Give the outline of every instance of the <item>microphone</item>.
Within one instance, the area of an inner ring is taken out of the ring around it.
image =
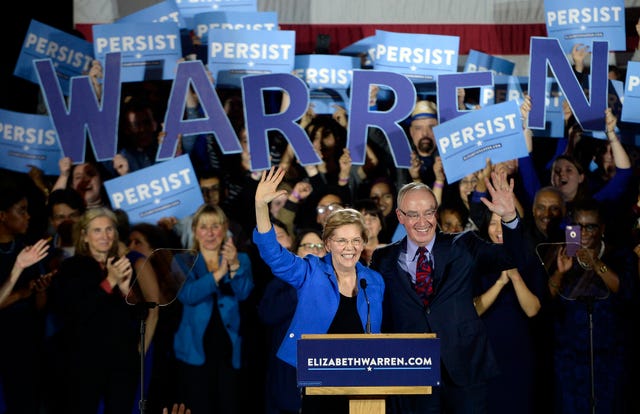
[[[360,280],[360,285],[364,294],[367,305],[367,316],[366,329],[366,333],[371,334],[370,304],[368,296],[366,291],[367,285],[367,280],[363,278],[361,279]]]

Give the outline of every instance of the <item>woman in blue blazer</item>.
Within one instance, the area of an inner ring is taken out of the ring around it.
[[[237,251],[231,239],[227,237],[228,221],[222,209],[206,204],[196,211],[193,220],[194,247],[198,252],[194,265],[177,297],[183,305],[182,319],[174,338],[174,348],[178,364],[181,399],[195,413],[238,413],[238,379],[241,365],[240,302],[247,298],[254,286],[251,265],[248,254]]]
[[[382,320],[382,300],[384,293],[384,283],[380,274],[362,265],[359,260],[367,240],[366,230],[361,213],[352,209],[335,210],[327,219],[322,236],[327,255],[322,258],[311,255],[301,258],[280,246],[277,242],[269,214],[269,202],[287,191],[277,189],[285,174],[285,170],[272,168],[268,172],[264,171],[255,196],[256,220],[257,226],[252,236],[262,258],[270,267],[274,275],[292,285],[297,291],[298,303],[287,333],[276,355],[292,366],[296,366],[296,342],[303,334],[348,333],[365,333],[369,314],[371,331],[379,334]],[[348,400],[342,397],[303,396],[302,413],[329,412],[348,412]],[[364,290],[359,288],[366,279],[366,291],[370,305],[370,312]]]

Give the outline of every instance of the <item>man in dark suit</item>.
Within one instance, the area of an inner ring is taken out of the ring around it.
[[[489,343],[485,328],[474,307],[472,285],[477,269],[498,271],[515,267],[510,257],[522,247],[519,217],[516,212],[513,194],[513,181],[508,182],[505,175],[492,174],[492,182],[486,181],[491,198],[482,200],[487,207],[501,217],[505,243],[501,245],[486,242],[472,232],[448,234],[437,231],[437,201],[431,189],[423,183],[413,182],[402,187],[398,194],[396,213],[407,234],[402,240],[375,250],[370,267],[382,274],[386,284],[383,308],[383,333],[435,333],[440,340],[441,364],[441,385],[433,388],[433,395],[403,396],[387,398],[387,411],[391,413],[487,413],[487,380],[499,374],[498,367]],[[432,292],[423,300],[415,289],[419,247],[426,247],[430,268]]]

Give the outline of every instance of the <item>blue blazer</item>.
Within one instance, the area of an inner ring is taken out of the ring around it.
[[[254,229],[253,238],[262,258],[270,267],[274,275],[293,286],[297,290],[298,304],[290,326],[276,356],[293,366],[297,366],[297,340],[304,334],[323,334],[327,332],[338,309],[340,298],[338,283],[332,264],[331,253],[322,258],[312,255],[301,258],[283,248],[277,241],[273,226],[269,232],[261,233]],[[367,281],[366,291],[370,304],[371,333],[380,333],[382,318],[382,303],[384,292],[384,283],[381,274],[358,263],[356,267],[359,287],[361,278]],[[367,304],[363,291],[359,288],[357,296],[357,307],[364,330],[367,320]]]
[[[240,311],[239,302],[247,298],[254,286],[251,264],[249,257],[246,253],[238,252],[238,258],[240,266],[236,274],[232,279],[227,273],[217,285],[202,256],[198,253],[194,266],[188,274],[185,282],[178,294],[178,298],[183,305],[183,309],[181,321],[174,337],[174,348],[177,359],[191,365],[202,365],[205,361],[205,353],[203,343],[204,334],[210,320],[213,309],[213,297],[217,297],[219,313],[232,343],[232,364],[234,368],[239,369],[241,365]],[[228,285],[231,289],[224,289],[222,285]]]
[[[473,279],[481,269],[492,269],[496,271],[515,267],[505,247],[516,232],[503,226],[505,241],[504,245],[488,243],[471,231],[457,234],[437,233],[432,253],[434,260],[434,271],[433,278],[434,294],[428,307],[424,307],[413,286],[410,275],[404,267],[404,257],[407,247],[407,238],[374,250],[370,267],[384,275],[385,287],[383,332],[394,333],[436,333],[441,345],[441,363],[457,386],[466,386],[483,382],[499,373],[497,363],[489,342],[486,330],[473,305]]]

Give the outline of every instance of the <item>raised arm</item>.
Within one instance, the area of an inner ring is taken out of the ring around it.
[[[282,195],[287,195],[287,190],[277,190],[278,186],[282,180],[286,171],[280,168],[272,167],[269,171],[263,171],[255,193],[256,228],[259,233],[265,233],[269,231],[272,225],[270,220],[269,211],[269,203],[274,199]]]
[[[631,162],[627,153],[615,132],[615,130],[617,123],[617,119],[613,114],[611,108],[607,108],[605,111],[606,129],[606,133],[608,141],[610,144],[616,168],[627,169],[631,168]]]
[[[576,72],[581,73],[584,71],[585,66],[584,62],[589,53],[588,46],[581,44],[575,44],[572,49],[571,56],[574,63],[574,68]]]
[[[10,300],[9,297],[13,289],[24,269],[36,263],[45,258],[50,246],[47,240],[41,239],[33,245],[24,247],[18,255],[11,270],[9,277],[0,287],[0,309],[1,309],[11,304],[24,297],[28,297],[33,293],[31,289],[20,293]]]
[[[58,189],[63,189],[67,187],[71,172],[73,162],[70,157],[62,157],[58,162],[60,173],[56,181],[53,186],[51,191],[54,191]]]

